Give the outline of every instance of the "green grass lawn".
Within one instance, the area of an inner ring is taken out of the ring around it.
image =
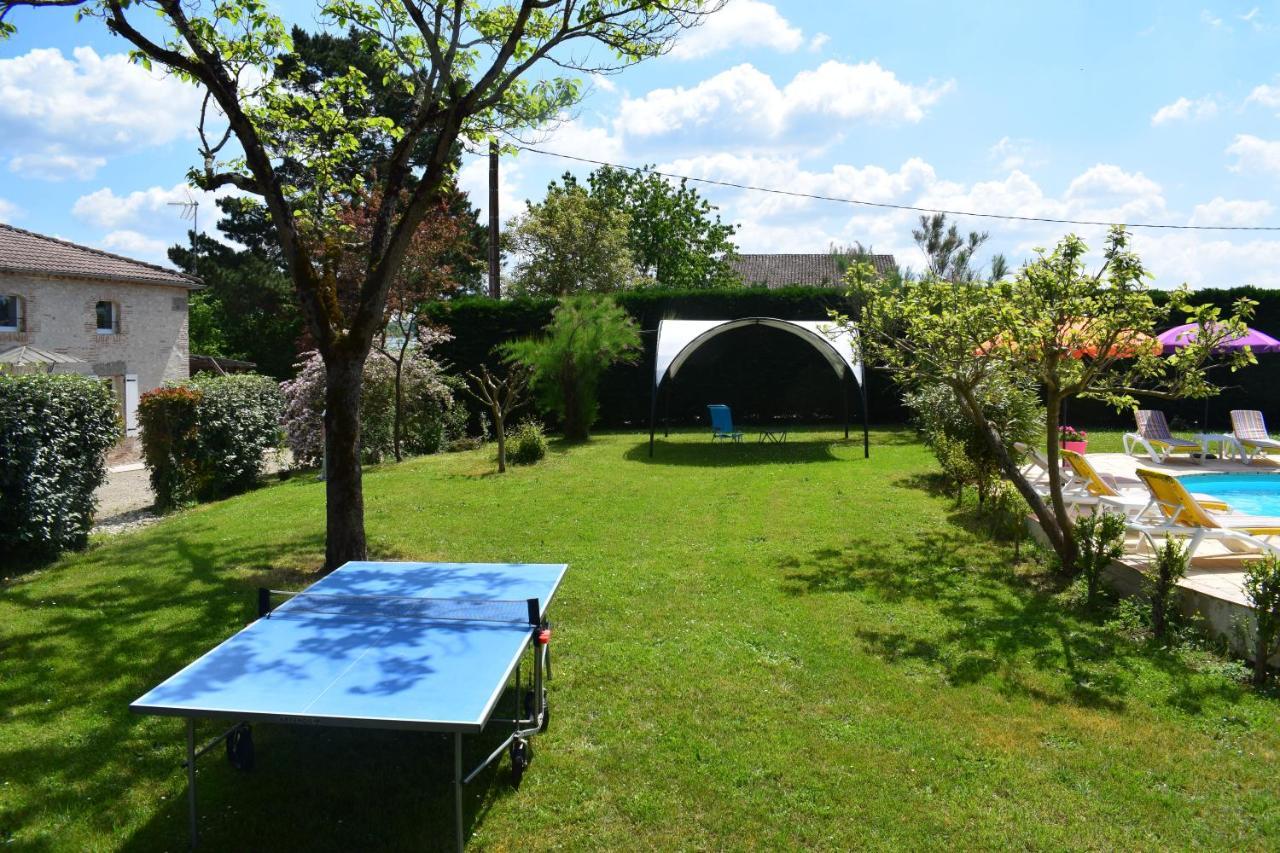
[[[476,849],[740,849],[890,847],[1274,848],[1280,838],[1277,772],[1280,708],[1192,654],[1156,649],[1070,611],[1031,566],[1015,566],[1010,548],[989,543],[971,514],[930,490],[932,459],[906,432],[875,432],[871,460],[830,434],[803,433],[784,446],[712,445],[699,433],[673,436],[650,462],[640,434],[606,435],[504,476],[492,476],[489,450],[371,468],[365,478],[371,551],[383,558],[569,562],[570,572],[555,605],[554,720],[518,793],[509,787],[505,762],[468,789],[467,824]],[[120,536],[0,586],[0,841],[15,849],[180,849],[186,833],[181,721],[131,716],[127,703],[253,618],[255,585],[306,585],[322,554],[322,488],[309,475],[191,511],[136,534]],[[449,744],[440,735],[256,726],[257,769],[240,774],[214,752],[199,764],[203,839],[210,850],[441,849],[452,843]]]

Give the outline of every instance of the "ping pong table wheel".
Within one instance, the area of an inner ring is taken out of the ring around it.
[[[246,725],[233,730],[226,738],[225,744],[228,761],[234,769],[248,772],[254,768],[254,747],[251,728]]]
[[[530,761],[530,750],[527,742],[521,739],[512,740],[510,749],[512,780],[513,787],[519,788],[525,771]]]

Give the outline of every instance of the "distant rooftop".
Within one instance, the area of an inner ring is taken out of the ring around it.
[[[740,254],[730,260],[729,265],[747,285],[764,286],[773,289],[796,285],[834,287],[843,284],[843,276],[836,262],[836,257],[829,252],[808,254]],[[884,275],[896,267],[893,255],[871,255],[870,259],[878,274]]]
[[[107,280],[197,288],[201,286],[199,279],[176,271],[0,223],[0,273],[19,273],[96,280]]]

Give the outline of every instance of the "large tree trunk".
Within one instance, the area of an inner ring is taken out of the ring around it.
[[[1074,532],[1062,493],[1062,473],[1059,449],[1059,437],[1060,415],[1062,399],[1058,395],[1051,393],[1046,396],[1046,457],[1049,467],[1049,480],[1051,505],[1063,535],[1063,546],[1055,549],[1059,555],[1062,573],[1070,576],[1075,574],[1078,555],[1078,549],[1075,541]]]
[[[325,358],[327,383],[325,420],[326,470],[326,548],[325,571],[332,571],[348,561],[365,559],[367,555],[363,513],[362,476],[360,458],[360,406],[363,372],[363,357],[332,353]]]
[[[1070,553],[1074,562],[1074,542],[1059,522],[1059,518],[1043,500],[1023,475],[1008,452],[1003,439],[988,419],[971,390],[963,387],[953,387],[967,415],[980,430],[989,448],[995,456],[1007,478],[1011,481],[1032,510],[1051,546],[1064,562]]]
[[[402,348],[399,358],[395,363],[394,392],[393,441],[393,449],[394,457],[397,462],[402,462],[402,439],[404,414],[402,381],[405,353]]]

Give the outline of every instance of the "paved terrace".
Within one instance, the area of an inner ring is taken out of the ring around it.
[[[1238,651],[1243,652],[1240,641],[1240,625],[1253,617],[1243,591],[1243,577],[1254,556],[1233,554],[1215,542],[1206,542],[1200,549],[1186,576],[1179,584],[1188,594],[1184,595],[1184,606],[1205,616],[1216,631],[1227,638]],[[1159,465],[1145,456],[1138,458],[1119,453],[1090,453],[1087,458],[1100,473],[1109,474],[1122,481],[1122,485],[1140,488],[1135,472],[1140,467],[1180,476],[1202,473],[1249,473],[1280,472],[1280,461],[1265,458],[1248,465],[1232,459],[1207,458],[1202,461],[1182,454]],[[1130,537],[1130,554],[1112,568],[1112,580],[1124,593],[1139,593],[1142,589],[1142,577],[1148,569],[1151,555],[1134,537]]]

